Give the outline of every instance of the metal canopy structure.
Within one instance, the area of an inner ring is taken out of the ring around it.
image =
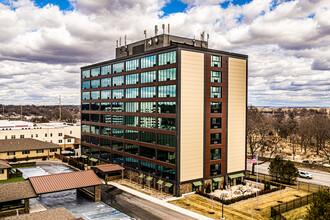
[[[244,174],[243,173],[239,173],[237,174],[229,175],[229,178],[232,179],[240,177],[244,177]]]
[[[202,182],[201,181],[200,181],[193,182],[193,185],[196,186],[201,186],[202,184]]]
[[[106,164],[102,165],[92,166],[91,169],[100,171],[105,174],[109,174],[115,172],[121,171],[125,169],[121,166],[117,164]]]
[[[221,180],[221,178],[219,177],[215,178],[213,178],[213,181],[216,182],[220,182]]]

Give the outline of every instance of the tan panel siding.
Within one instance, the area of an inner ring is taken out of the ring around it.
[[[181,51],[181,83],[180,81],[181,95],[180,142],[180,182],[201,178],[203,178],[203,145],[204,107],[204,54],[195,52],[185,51]]]
[[[228,173],[237,171],[244,170],[246,161],[245,154],[246,125],[246,64],[246,60],[239,59],[233,58],[229,58],[228,77],[228,143],[228,159],[227,157],[228,165]]]

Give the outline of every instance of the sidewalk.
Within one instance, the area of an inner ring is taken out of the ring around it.
[[[139,197],[147,200],[170,209],[177,212],[181,213],[200,220],[211,220],[213,219],[199,214],[182,208],[166,202],[165,200],[161,200],[145,194],[132,189],[128,188],[112,181],[108,183],[108,184],[116,187],[122,190],[132,194]]]

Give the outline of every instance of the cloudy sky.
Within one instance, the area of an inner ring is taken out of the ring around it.
[[[260,106],[330,106],[330,0],[298,0],[294,1],[274,0],[34,0],[0,0],[0,104],[56,104],[60,93],[64,104],[80,104],[80,66],[114,58],[115,41],[127,34],[128,43],[145,38],[142,30],[147,29],[148,36],[152,33],[155,25],[171,23],[171,34],[189,37],[198,37],[202,31],[210,34],[209,48],[249,54],[249,104]]]

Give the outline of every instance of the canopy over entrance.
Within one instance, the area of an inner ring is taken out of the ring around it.
[[[229,175],[229,178],[232,179],[240,177],[243,177],[245,175],[243,173],[239,173],[237,174]]]

